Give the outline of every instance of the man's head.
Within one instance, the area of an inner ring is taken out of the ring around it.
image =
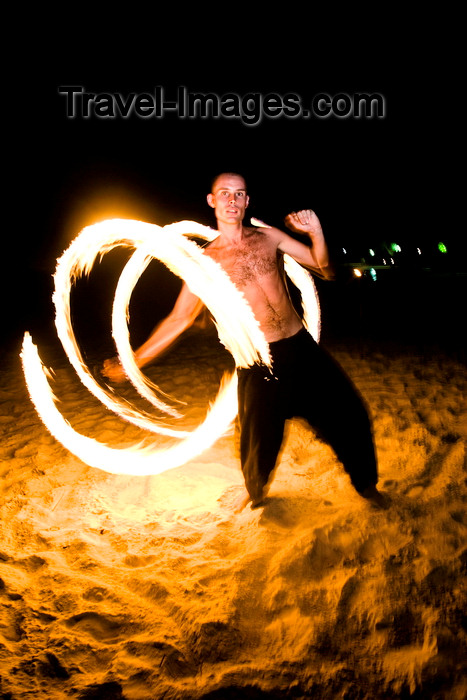
[[[233,224],[243,221],[246,209],[248,205],[249,199],[245,180],[243,176],[236,173],[229,172],[227,173],[222,173],[215,178],[212,183],[211,190],[207,197],[208,204],[215,209],[216,219],[225,223]]]

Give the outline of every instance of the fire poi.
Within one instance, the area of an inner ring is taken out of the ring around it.
[[[129,304],[134,287],[151,260],[157,259],[189,286],[191,291],[201,299],[213,316],[220,340],[234,358],[236,367],[247,367],[258,361],[270,367],[269,346],[247,301],[218,263],[204,254],[202,248],[188,236],[210,241],[218,235],[217,231],[192,221],[181,221],[163,227],[135,220],[111,219],[85,227],[58,260],[54,278],[55,323],[58,336],[69,360],[85,387],[108,408],[127,421],[152,432],[177,438],[178,442],[169,447],[133,445],[117,449],[78,433],[62,415],[49,382],[51,374],[44,366],[29,333],[25,332],[21,354],[24,374],[31,399],[40,417],[51,434],[72,453],[88,465],[115,474],[152,475],[183,465],[208,448],[228,430],[237,413],[236,374],[224,374],[218,394],[204,421],[191,432],[174,429],[147,413],[136,409],[97,382],[84,361],[74,334],[70,311],[70,296],[73,285],[81,276],[89,274],[96,260],[118,245],[136,249],[121,274],[114,297],[112,316],[112,332],[119,358],[127,376],[140,395],[162,412],[175,418],[181,418],[180,413],[162,397],[159,388],[145,377],[135,363],[129,339]],[[301,293],[305,326],[318,342],[320,332],[320,309],[315,285],[310,274],[290,257],[284,254],[285,271]],[[259,220],[251,219],[254,225],[264,225]]]

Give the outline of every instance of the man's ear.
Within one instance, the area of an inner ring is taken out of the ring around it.
[[[209,193],[207,196],[207,201],[210,207],[215,208],[215,204],[213,195],[211,194],[213,193]]]
[[[246,201],[246,205],[244,206],[248,207],[249,203],[249,197],[247,194]]]

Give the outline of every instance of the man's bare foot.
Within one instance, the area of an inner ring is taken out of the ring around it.
[[[252,499],[250,495],[246,491],[238,497],[234,503],[234,512],[238,513],[242,511],[250,502],[251,504],[251,509],[254,509],[260,507],[264,504],[264,496],[256,499]]]
[[[127,380],[127,377],[120,362],[117,358],[112,358],[104,361],[101,372],[103,376],[112,381],[117,383],[121,383]]]
[[[390,504],[390,499],[386,495],[379,492],[375,484],[372,484],[359,494],[368,501],[379,508],[384,509],[388,509]]]
[[[242,492],[240,496],[235,499],[234,504],[234,512],[237,513],[241,512],[247,505],[250,501],[250,497],[248,493],[244,493]]]

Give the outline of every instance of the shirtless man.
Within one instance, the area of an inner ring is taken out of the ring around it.
[[[262,505],[268,490],[281,445],[286,418],[303,416],[324,440],[332,446],[359,493],[379,506],[383,506],[383,496],[376,490],[377,474],[371,427],[363,402],[348,378],[306,331],[292,303],[286,286],[282,263],[282,254],[287,254],[320,277],[329,279],[333,276],[326,243],[318,217],[311,209],[289,214],[285,221],[290,230],[309,236],[310,245],[300,242],[278,229],[245,227],[243,221],[249,201],[244,177],[235,173],[222,173],[213,182],[207,201],[214,210],[220,235],[204,249],[206,253],[220,264],[248,301],[270,347],[273,374],[262,365],[238,369],[239,391],[240,458],[247,492],[239,504],[239,509],[251,502],[251,508]],[[184,284],[172,311],[155,329],[149,338],[135,353],[135,361],[140,368],[146,365],[162,352],[195,321],[203,307],[202,302]],[[117,382],[126,379],[123,370],[116,359],[104,362],[103,375]]]

